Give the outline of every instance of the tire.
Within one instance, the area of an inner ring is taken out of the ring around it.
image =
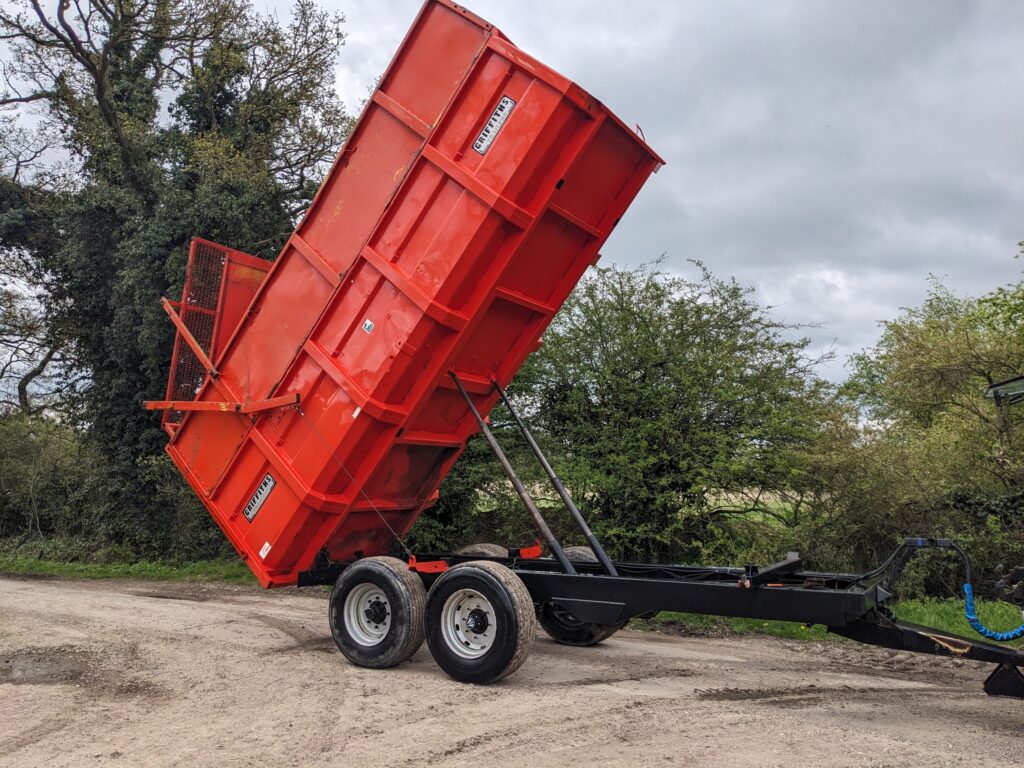
[[[570,561],[599,562],[592,549],[588,546],[570,546],[562,549]],[[554,559],[553,554],[546,554],[542,559],[550,560]]]
[[[329,602],[329,621],[333,637],[340,650],[351,663],[361,667],[381,669],[395,666],[409,659],[423,643],[426,591],[420,578],[403,561],[390,557],[372,557],[357,561],[343,570],[334,587]]]
[[[520,578],[504,565],[487,561],[474,561],[451,567],[435,581],[427,597],[426,614],[426,639],[432,655],[444,672],[458,681],[479,684],[493,683],[513,673],[526,660],[535,640],[537,625],[532,598]]]
[[[569,560],[591,562],[599,562],[591,547],[587,546],[571,546],[563,549]]]
[[[467,545],[457,550],[454,554],[465,556],[489,557],[506,558],[509,556],[508,549],[499,545],[490,543],[478,543]]]
[[[624,627],[627,622],[605,625],[580,621],[572,614],[550,603],[545,603],[537,612],[538,622],[551,639],[560,644],[581,647],[587,647],[599,644]]]
[[[551,639],[561,644],[579,647],[589,647],[604,641],[624,627],[627,622],[605,625],[580,621],[572,614],[552,604],[548,603],[541,606],[537,613],[538,622]],[[597,562],[597,557],[589,546],[571,546],[564,549],[566,555],[570,560],[580,562]]]

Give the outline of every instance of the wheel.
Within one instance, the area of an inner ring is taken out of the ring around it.
[[[587,546],[571,546],[563,549],[566,555],[571,561],[599,562],[591,547]]]
[[[348,660],[357,666],[380,669],[395,666],[409,659],[421,647],[424,637],[423,619],[426,600],[426,591],[420,578],[403,561],[390,557],[372,557],[357,561],[343,570],[334,587],[329,602],[329,622],[335,642]]]
[[[569,560],[573,561],[599,562],[592,549],[588,546],[571,546],[563,548],[563,550]],[[549,560],[554,559],[553,554],[548,554],[541,559]]]
[[[605,625],[581,621],[569,612],[549,603],[541,606],[537,613],[539,624],[552,639],[561,644],[582,647],[593,646],[607,639],[624,627],[627,622]],[[580,562],[597,562],[597,557],[589,546],[571,546],[564,549],[566,555],[570,560]]]
[[[457,550],[454,554],[458,555],[484,557],[492,557],[507,558],[509,554],[508,549],[499,545],[490,543],[477,543],[467,545]]]
[[[426,614],[426,640],[434,659],[447,674],[459,681],[482,684],[493,683],[514,672],[526,659],[534,643],[537,626],[532,598],[520,578],[504,565],[487,561],[474,561],[451,567],[435,581],[427,597]]]
[[[551,639],[561,644],[582,647],[593,646],[609,638],[625,626],[626,622],[609,625],[605,625],[581,621],[572,614],[550,603],[546,603],[540,607],[537,613],[538,622]]]

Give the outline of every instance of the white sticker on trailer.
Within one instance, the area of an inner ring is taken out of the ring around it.
[[[243,510],[243,514],[250,523],[254,518],[276,485],[274,478],[268,472],[260,483],[255,492]]]
[[[260,550],[259,555],[261,559],[265,559],[269,553],[271,549],[271,545],[269,541],[266,541]]]
[[[478,136],[473,145],[473,149],[480,155],[484,155],[495,139],[510,115],[517,102],[508,96],[502,96],[497,106]]]

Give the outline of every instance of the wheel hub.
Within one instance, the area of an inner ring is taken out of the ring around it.
[[[390,604],[382,588],[370,582],[355,585],[345,599],[343,614],[345,627],[352,640],[361,646],[374,646],[383,641],[391,627],[392,612]]]
[[[487,613],[479,608],[473,608],[466,619],[467,630],[475,634],[485,633],[489,623]]]
[[[364,611],[364,615],[368,621],[374,624],[379,625],[384,623],[388,616],[388,609],[384,602],[378,599],[374,599]]]
[[[441,632],[445,645],[455,654],[461,658],[471,660],[480,658],[490,650],[497,636],[499,627],[493,606],[485,596],[473,589],[461,589],[452,593],[445,601],[441,614]]]

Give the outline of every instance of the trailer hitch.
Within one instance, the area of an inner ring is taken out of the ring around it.
[[[998,666],[984,682],[984,690],[988,695],[1013,697],[1024,699],[1024,676],[1019,669],[1024,663],[1024,654],[1014,649],[942,632],[931,628],[897,620],[889,616],[877,614],[841,627],[830,627],[829,631],[863,643],[900,650],[994,663]]]
[[[985,682],[984,688],[987,694],[1024,698],[1024,676],[1019,669],[1024,663],[1024,654],[1014,649],[946,633],[930,628],[897,620],[888,610],[881,608],[843,627],[829,627],[830,631],[863,642],[896,649],[976,660],[998,664],[997,668]],[[1004,642],[1024,636],[1024,624],[1010,631],[1001,632],[988,629],[977,616],[974,600],[971,562],[965,551],[952,540],[914,537],[906,539],[881,566],[857,578],[854,583],[874,587],[890,594],[910,560],[919,550],[933,548],[953,550],[962,561],[965,572],[963,587],[965,602],[965,617],[972,628],[986,639]],[[1019,606],[1024,606],[1024,567],[1004,573],[1001,565],[997,570],[996,592],[1000,598]]]

